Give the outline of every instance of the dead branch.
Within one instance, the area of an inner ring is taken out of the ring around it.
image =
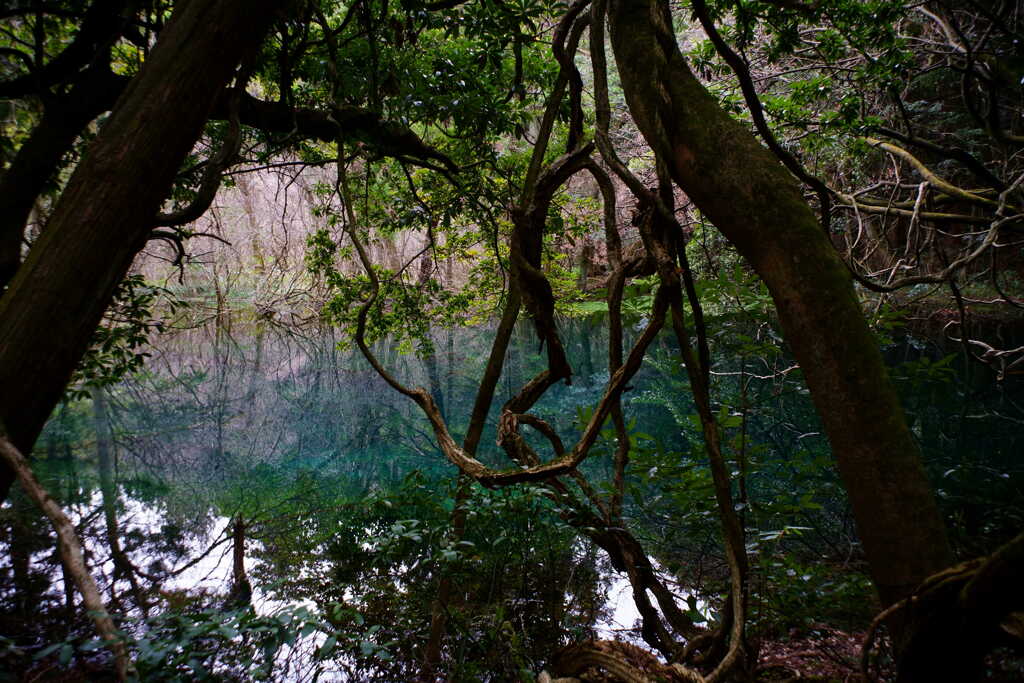
[[[995,208],[1000,208],[1006,205],[1004,201],[997,201],[963,189],[945,180],[930,170],[927,166],[908,151],[896,145],[868,137],[861,139],[871,146],[885,151],[906,161],[927,181],[933,186],[949,195],[977,205]],[[1021,210],[1017,207],[1009,207],[1017,213]]]
[[[134,666],[129,657],[127,649],[106,609],[97,585],[85,563],[81,544],[73,524],[64,512],[34,475],[26,457],[0,432],[0,455],[16,474],[24,492],[30,497],[48,518],[58,537],[60,555],[63,566],[71,577],[82,596],[84,605],[92,618],[97,632],[115,657],[118,680],[124,681],[135,674]]]

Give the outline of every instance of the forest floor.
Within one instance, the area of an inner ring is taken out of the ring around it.
[[[867,680],[860,671],[861,648],[865,637],[865,632],[849,633],[823,625],[801,633],[794,632],[789,639],[775,640],[760,643],[756,680],[765,683],[779,683],[793,681],[803,681],[855,683]],[[890,672],[883,667],[880,678],[885,681]]]

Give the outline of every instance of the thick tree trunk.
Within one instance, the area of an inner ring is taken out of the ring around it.
[[[766,283],[774,299],[787,340],[801,366],[829,439],[851,502],[874,582],[885,605],[907,595],[925,577],[949,564],[952,558],[942,523],[914,441],[872,335],[867,326],[847,272],[802,196],[797,182],[743,125],[729,117],[692,74],[677,46],[667,5],[659,0],[612,0],[609,9],[611,40],[627,102],[637,124],[656,154],[667,162],[673,179],[736,247]]]
[[[68,183],[44,232],[0,301],[0,419],[18,450],[28,453],[86,348],[116,286],[147,239],[156,215],[173,182],[176,172],[198,137],[218,93],[231,78],[239,62],[257,48],[281,3],[268,0],[192,0],[179,6],[141,71],[121,96],[105,126]],[[5,497],[13,476],[7,467],[0,469],[0,493]]]
[[[39,97],[45,105],[43,118],[22,146],[0,181],[0,291],[12,279],[20,262],[23,230],[35,201],[53,175],[63,155],[69,151],[75,139],[88,122],[113,105],[126,78],[114,75],[109,68],[109,50],[121,34],[125,22],[122,15],[127,0],[95,0],[90,3],[75,37],[60,54],[31,72],[3,82],[0,98]],[[58,86],[62,81],[74,85],[69,92]]]
[[[42,119],[18,151],[10,166],[0,179],[0,290],[12,279],[20,263],[24,230],[35,201],[53,177],[63,157],[72,147],[74,142],[89,122],[111,107],[124,84],[124,79],[111,73],[104,66],[87,72],[68,94],[47,104]]]

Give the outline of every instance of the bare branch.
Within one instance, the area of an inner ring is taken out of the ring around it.
[[[122,681],[136,674],[124,643],[120,637],[106,609],[96,583],[85,564],[81,542],[71,521],[34,475],[26,458],[7,438],[5,434],[0,433],[0,456],[15,473],[24,491],[49,519],[58,537],[61,560],[82,596],[85,607],[91,613],[97,632],[115,656],[118,679]]]

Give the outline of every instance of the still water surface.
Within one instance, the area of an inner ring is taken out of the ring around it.
[[[335,657],[335,677],[361,656],[416,659],[443,566],[462,576],[460,615],[451,628],[466,641],[462,656],[481,656],[510,628],[518,634],[522,652],[539,660],[555,643],[586,636],[629,636],[637,616],[625,579],[613,573],[599,551],[577,538],[538,492],[476,490],[467,538],[457,547],[447,540],[456,474],[436,449],[427,424],[413,404],[389,389],[358,356],[338,348],[336,333],[328,327],[302,331],[225,320],[161,339],[143,373],[86,400],[60,406],[37,446],[38,470],[75,518],[114,610],[140,620],[143,603],[186,609],[233,607],[240,566],[253,590],[242,597],[264,616],[299,605],[322,612],[337,628],[354,627],[348,616],[328,616],[339,604],[360,613],[363,637]],[[941,350],[905,344],[888,350],[914,428],[933,471],[940,501],[960,516],[964,543],[1020,516],[1019,504],[995,514],[986,506],[991,496],[1021,493],[1020,381],[963,383],[952,362],[935,369]],[[723,360],[715,367],[724,420],[743,415],[742,434],[764,466],[751,474],[747,487],[767,499],[808,500],[839,519],[846,503],[827,466],[828,451],[806,394],[794,373],[778,375],[783,359],[747,355]],[[645,468],[626,513],[642,528],[656,559],[686,546],[659,527],[679,502],[657,486],[659,469],[688,468],[700,459],[685,383],[669,341],[659,341],[624,399],[628,419],[644,450],[636,459]],[[72,611],[46,525],[24,500],[17,499],[2,511],[0,634],[27,652],[89,629]],[[429,362],[381,344],[380,357],[406,384],[431,387],[456,436],[465,428],[493,330],[486,327],[437,333],[435,355]],[[563,332],[576,376],[573,385],[553,388],[534,410],[571,442],[606,383],[604,333],[582,321],[565,321]],[[544,360],[528,327],[519,328],[495,402],[500,405],[541,368]],[[609,469],[611,442],[599,446],[584,470],[598,481]],[[323,647],[327,631],[311,630],[308,639],[278,650],[278,658]],[[479,457],[486,462],[505,466],[489,427]],[[117,564],[118,554],[139,571],[135,580]],[[158,585],[160,597],[132,599]]]

